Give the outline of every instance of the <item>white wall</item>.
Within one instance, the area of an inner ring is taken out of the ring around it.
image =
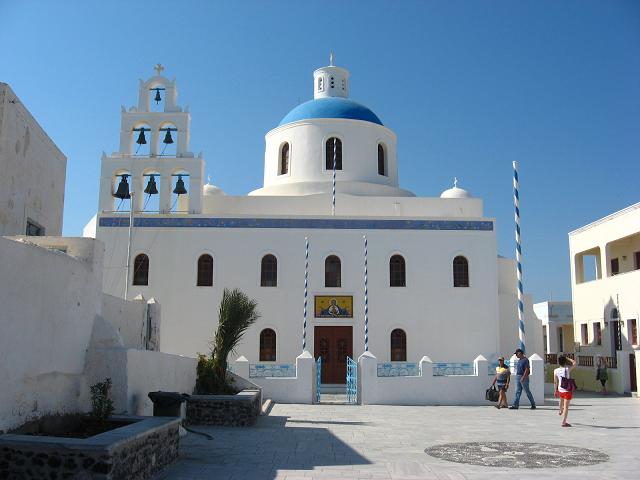
[[[45,235],[60,235],[62,230],[66,165],[66,157],[44,131],[8,85],[0,82],[0,235],[22,235],[26,233],[27,218],[45,228]]]
[[[15,239],[0,237],[0,333],[0,430],[16,426],[31,418],[47,413],[76,411],[86,406],[87,392],[83,376],[85,352],[89,345],[94,319],[100,311],[102,296],[102,265],[103,245],[92,239],[35,237],[28,237],[28,240],[68,249],[69,255]]]

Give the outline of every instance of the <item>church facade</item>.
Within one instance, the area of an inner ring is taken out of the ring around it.
[[[191,356],[209,352],[209,343],[217,326],[218,308],[224,288],[238,288],[257,301],[261,318],[249,329],[237,351],[253,365],[293,364],[304,348],[323,360],[322,383],[345,384],[345,357],[358,358],[367,348],[382,362],[417,362],[426,354],[435,362],[471,362],[478,354],[493,360],[498,354],[511,355],[518,339],[515,261],[497,256],[496,220],[484,214],[482,201],[456,185],[435,197],[418,197],[399,186],[396,135],[368,108],[349,99],[350,72],[332,64],[313,72],[314,99],[295,107],[266,137],[263,186],[245,196],[226,195],[220,188],[204,182],[205,157],[189,152],[190,112],[178,105],[176,83],[163,76],[159,65],[155,76],[139,84],[139,106],[123,110],[119,152],[102,156],[99,210],[87,232],[105,243],[104,292],[129,299],[139,295],[156,298],[162,306],[161,351]],[[542,352],[542,338],[527,296],[524,310],[528,353]]]

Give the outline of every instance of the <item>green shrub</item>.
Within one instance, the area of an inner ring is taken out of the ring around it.
[[[110,398],[110,391],[112,386],[112,382],[110,378],[105,378],[104,382],[100,382],[96,383],[90,387],[91,395],[91,402],[92,408],[91,415],[103,424],[104,424],[114,411],[113,402]]]

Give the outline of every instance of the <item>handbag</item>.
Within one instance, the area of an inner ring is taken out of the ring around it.
[[[560,387],[569,392],[571,392],[578,389],[575,380],[567,377],[568,373],[567,369],[565,367],[565,376],[560,378]]]
[[[496,388],[494,384],[491,387],[487,389],[485,395],[485,399],[492,402],[497,402],[499,398],[499,393]]]

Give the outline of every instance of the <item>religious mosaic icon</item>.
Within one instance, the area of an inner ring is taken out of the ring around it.
[[[315,318],[353,318],[353,296],[315,296]]]

